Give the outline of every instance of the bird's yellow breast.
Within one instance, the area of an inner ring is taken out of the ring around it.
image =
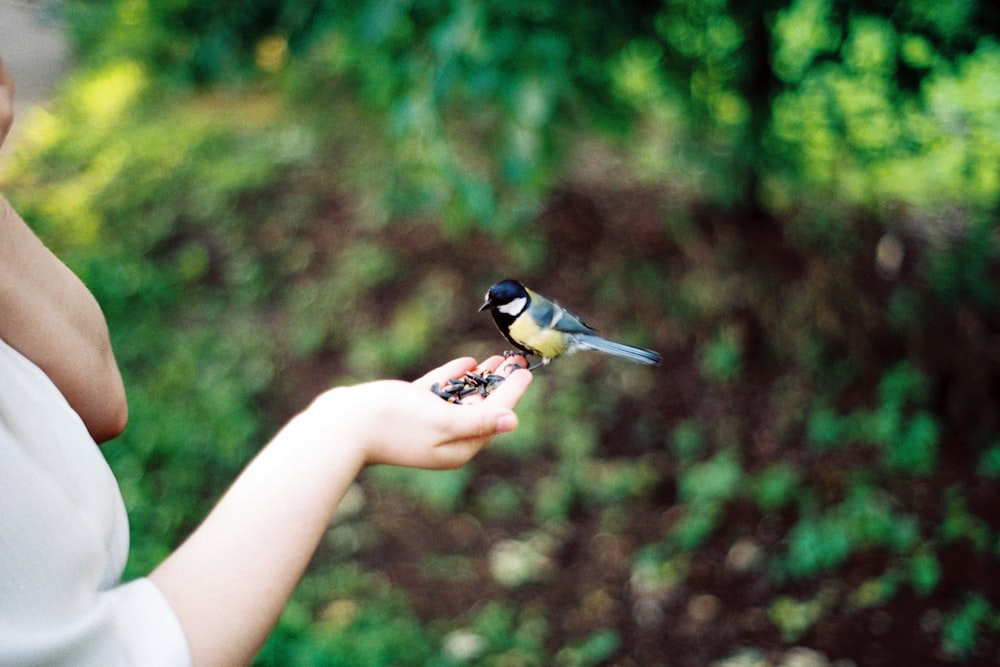
[[[564,333],[556,330],[539,327],[529,313],[525,313],[513,321],[509,328],[510,337],[526,348],[549,360],[566,352],[569,344],[569,337]]]

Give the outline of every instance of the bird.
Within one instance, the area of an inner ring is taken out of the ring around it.
[[[582,350],[592,350],[628,359],[645,365],[659,365],[662,360],[661,355],[654,351],[605,339],[578,317],[556,303],[527,288],[517,280],[507,278],[489,288],[479,312],[489,310],[501,334],[522,353],[541,357],[541,361],[528,368],[533,370],[546,365],[561,355]]]

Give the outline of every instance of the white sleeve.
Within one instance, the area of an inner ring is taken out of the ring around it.
[[[115,635],[120,639],[122,651],[128,665],[147,667],[190,667],[191,659],[186,639],[177,617],[159,590],[150,580],[143,578],[118,587],[103,594],[109,598],[115,627]]]
[[[0,627],[0,666],[10,667],[191,667],[191,659],[186,639],[175,614],[154,584],[145,577],[97,594],[93,599],[93,604],[69,622],[55,623],[50,626],[36,623],[27,628]]]
[[[111,470],[80,419],[51,381],[32,363],[0,339],[0,667],[191,667],[188,644],[174,612],[152,582],[143,578],[124,585],[119,583],[127,556],[129,532],[124,504]]]

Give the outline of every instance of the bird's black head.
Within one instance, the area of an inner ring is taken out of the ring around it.
[[[506,279],[490,287],[480,311],[489,310],[496,325],[503,336],[518,349],[526,351],[524,347],[510,336],[510,327],[518,317],[529,307],[531,299],[529,293],[523,285],[516,280]]]
[[[486,295],[485,300],[479,311],[490,309],[495,318],[499,315],[505,315],[511,319],[515,318],[529,306],[530,298],[527,290],[520,282],[510,279],[506,279],[492,286]]]

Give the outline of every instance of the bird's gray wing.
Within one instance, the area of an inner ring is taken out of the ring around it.
[[[593,334],[597,332],[594,329],[585,323],[578,317],[563,308],[557,304],[547,301],[542,305],[544,309],[544,314],[537,319],[544,326],[548,326],[564,333],[577,334]]]

